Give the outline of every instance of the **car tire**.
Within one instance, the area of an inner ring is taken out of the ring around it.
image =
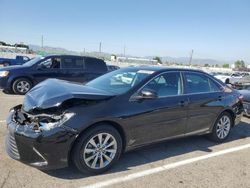
[[[109,125],[103,124],[94,127],[89,130],[80,136],[77,140],[74,146],[71,158],[73,163],[77,168],[77,169],[86,174],[99,174],[104,172],[111,168],[111,167],[119,158],[122,152],[122,140],[121,136],[117,130],[113,127]],[[101,139],[101,144],[99,143]]]
[[[230,84],[230,81],[228,77],[225,81],[225,84]]]
[[[212,133],[209,136],[209,137],[211,140],[219,143],[225,141],[228,137],[230,135],[231,129],[233,125],[233,119],[231,114],[227,112],[223,112],[217,119],[213,127]]]
[[[32,85],[31,81],[25,78],[21,78],[17,79],[13,82],[12,87],[14,93],[17,94],[23,95],[27,93],[32,87]]]
[[[10,63],[8,62],[4,62],[3,65],[4,67],[9,66],[10,66]]]

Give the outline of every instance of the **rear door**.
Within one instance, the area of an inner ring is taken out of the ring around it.
[[[85,82],[87,82],[96,78],[108,72],[107,68],[106,63],[102,60],[95,58],[90,57],[86,57],[84,58],[85,64]]]
[[[217,117],[219,112],[223,109],[223,105],[222,101],[224,97],[224,92],[220,89],[220,85],[214,80],[205,74],[201,73],[193,72],[184,72],[185,88],[185,93],[187,94],[189,101],[188,116],[188,120],[186,134],[192,134],[201,132],[202,133],[208,131],[215,121]]]
[[[64,76],[63,80],[64,79],[65,80],[82,83],[85,79],[85,66],[83,57],[77,56],[76,57],[70,56],[64,56],[62,59],[62,69]]]

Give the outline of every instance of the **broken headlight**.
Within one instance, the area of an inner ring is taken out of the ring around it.
[[[72,113],[66,113],[62,115],[61,114],[60,118],[56,117],[58,118],[52,118],[54,117],[48,118],[49,117],[45,118],[44,118],[39,121],[40,126],[39,127],[40,130],[49,130],[60,126],[67,121],[76,114]]]

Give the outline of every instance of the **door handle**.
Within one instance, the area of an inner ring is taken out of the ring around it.
[[[219,96],[218,99],[220,101],[224,98],[221,96]]]

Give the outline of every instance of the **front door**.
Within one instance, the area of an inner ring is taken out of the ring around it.
[[[132,114],[136,115],[131,116],[126,119],[127,126],[133,131],[129,132],[131,140],[134,140],[134,145],[142,145],[154,141],[158,141],[173,137],[184,135],[186,129],[187,115],[188,103],[188,99],[186,95],[183,95],[182,81],[180,72],[169,72],[160,75],[152,80],[141,89],[141,91],[151,91],[157,94],[156,98],[149,99],[133,100],[129,102],[129,109],[132,109]],[[137,135],[141,135],[140,137]]]
[[[38,64],[38,65],[33,72],[33,76],[36,83],[38,83],[49,78],[54,78],[61,79],[62,75],[61,68],[61,58],[55,57],[51,58],[46,58]]]

